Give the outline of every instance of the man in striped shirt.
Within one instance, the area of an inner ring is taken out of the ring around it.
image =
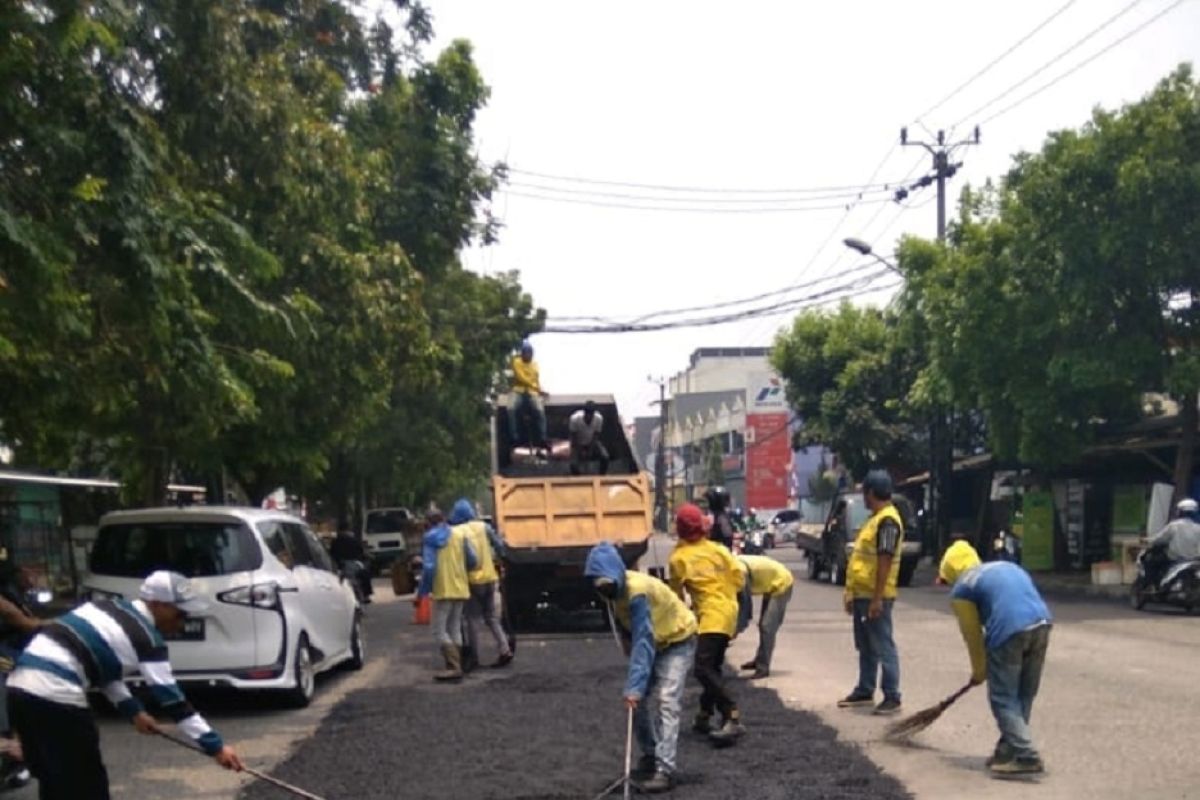
[[[242,770],[241,759],[190,705],[174,681],[163,635],[181,632],[188,613],[201,613],[207,606],[182,574],[157,570],[144,581],[135,602],[118,599],[90,602],[42,627],[21,656],[8,682],[12,720],[19,736],[29,768],[38,780],[40,800],[109,800],[108,776],[99,749],[99,732],[88,707],[87,690],[97,687],[142,734],[161,733],[161,729],[123,682],[123,676],[137,668],[161,710],[201,748],[228,769]]]

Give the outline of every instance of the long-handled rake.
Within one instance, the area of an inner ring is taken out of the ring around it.
[[[632,787],[632,751],[634,710],[629,708],[627,720],[627,730],[624,766],[624,774],[609,785],[606,789],[596,796],[593,800],[601,800],[609,796],[619,787],[623,787],[623,800],[630,800]]]
[[[283,781],[245,766],[244,771],[255,778],[266,782],[307,800],[324,800],[322,798]],[[159,736],[181,747],[208,756],[204,751],[189,742],[180,739],[164,731],[157,731]]]
[[[889,726],[884,733],[884,738],[890,740],[898,740],[905,739],[928,728],[955,702],[970,690],[975,684],[969,681],[967,684],[937,704],[915,713]]]

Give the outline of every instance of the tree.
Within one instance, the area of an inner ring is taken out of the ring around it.
[[[808,479],[809,498],[813,503],[823,504],[833,500],[838,494],[838,482],[836,473],[830,470],[824,457],[822,457],[816,470]]]
[[[709,487],[723,486],[725,481],[724,458],[723,448],[719,437],[713,437],[707,441],[705,446],[704,467],[705,480]]]
[[[1179,400],[1184,437],[1176,467],[1176,491],[1185,491],[1191,475],[1200,371],[1200,306],[1197,302],[1197,255],[1200,249],[1200,91],[1188,67],[1180,67],[1144,99],[1114,112],[1096,110],[1085,127],[1052,133],[1040,153],[1019,155],[1002,185],[967,193],[948,249],[910,239],[899,254],[913,296],[922,301],[930,331],[930,382],[942,385],[957,401],[981,408],[996,452],[1046,466],[1069,461],[1099,433],[1140,417],[1144,392],[1167,391]]]
[[[811,310],[796,317],[790,330],[779,333],[771,354],[771,364],[786,381],[788,398],[802,424],[792,443],[796,448],[823,443],[837,453],[854,476],[860,479],[876,463],[907,470],[921,463],[921,441],[908,398],[919,367],[912,353],[900,345],[899,318],[894,312],[843,304],[835,311]]]

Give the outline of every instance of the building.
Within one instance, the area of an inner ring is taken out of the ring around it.
[[[791,445],[792,418],[788,410],[782,381],[769,365],[769,347],[699,348],[691,354],[689,367],[669,380],[667,446],[671,453],[667,478],[673,505],[700,496],[708,486],[720,482],[729,490],[735,505],[747,508],[776,509],[788,506],[792,494]]]

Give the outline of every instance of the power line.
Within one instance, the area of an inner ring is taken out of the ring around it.
[[[768,205],[794,202],[801,203],[829,200],[861,198],[865,195],[888,194],[894,186],[882,186],[872,189],[816,195],[784,197],[709,197],[692,195],[668,196],[641,193],[613,192],[603,190],[558,186],[552,184],[520,181],[510,181],[507,185],[523,190],[532,190],[574,196],[626,199],[657,203],[688,203],[737,205],[738,204],[764,204]]]
[[[1050,88],[1073,74],[1142,31],[1183,4],[1184,0],[1176,0],[1175,2],[1091,56],[1035,90],[1025,95],[1018,100],[987,117],[981,124],[985,124],[1004,115]]]
[[[547,195],[501,188],[497,190],[513,197],[518,197],[548,202],[553,202],[619,209],[662,212],[706,213],[729,214],[765,214],[834,211],[844,209],[850,204],[844,203],[829,205],[808,206],[742,207],[668,206],[614,202],[573,197]],[[871,204],[889,202],[888,196],[876,199],[856,200],[851,204]]]
[[[868,261],[835,275],[829,275],[804,283],[734,300],[696,306],[649,312],[627,320],[615,319],[611,317],[587,316],[550,316],[547,321],[552,323],[573,322],[594,322],[608,324],[637,324],[656,317],[663,317],[698,311],[705,311],[733,307],[759,301],[805,289],[836,278],[846,278],[853,274],[865,271],[872,268],[878,268],[878,261]]]
[[[888,188],[889,183],[870,183],[858,185],[844,185],[809,187],[762,188],[758,187],[721,187],[643,183],[563,175],[509,167],[508,172],[515,174],[561,182],[642,189],[670,192],[684,192],[726,194],[800,194],[843,191],[849,192],[877,188]],[[878,174],[878,169],[870,180],[874,181]]]
[[[649,332],[680,328],[700,327],[716,325],[748,319],[765,314],[796,310],[804,306],[832,299],[846,299],[856,293],[863,293],[876,281],[883,277],[895,275],[890,269],[883,269],[851,283],[833,287],[801,298],[794,298],[768,306],[722,315],[687,319],[668,322],[582,326],[547,326],[543,331],[547,333],[622,333]],[[868,290],[874,292],[900,284],[896,282],[885,287],[876,287]],[[853,294],[840,297],[848,292]]]
[[[985,74],[1020,47],[1075,4],[1076,0],[1068,0],[1064,4],[1043,20],[1035,27],[1003,52],[929,108],[916,117],[915,121],[919,124],[932,136],[932,132],[926,129],[922,120],[944,105]]]
[[[1091,31],[1064,50],[1037,68],[1025,77],[954,123],[955,127],[972,118],[977,116],[1032,80],[1047,69],[1057,63],[1131,11],[1143,0],[1133,0],[1131,2]]]

